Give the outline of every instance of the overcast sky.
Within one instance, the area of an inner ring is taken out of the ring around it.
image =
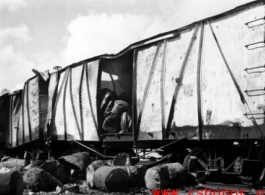
[[[0,0],[0,89],[5,88],[12,90],[25,82],[29,78],[33,76],[32,68],[42,71],[48,69],[52,72],[52,67],[56,65],[60,65],[64,67],[73,63],[98,55],[108,53],[116,53],[132,43],[160,33],[178,28],[207,17],[218,14],[251,1],[252,0],[37,0]]]

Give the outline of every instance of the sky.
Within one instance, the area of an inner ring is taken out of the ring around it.
[[[0,91],[4,88],[11,90],[22,88],[26,80],[34,76],[32,69],[43,71],[48,69],[53,73],[53,67],[59,65],[64,67],[91,57],[103,54],[113,54],[117,53],[129,45],[133,43],[152,36],[184,26],[204,18],[219,14],[253,0],[37,0],[0,0]]]

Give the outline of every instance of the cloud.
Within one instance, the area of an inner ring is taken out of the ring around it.
[[[24,82],[28,79],[33,76],[32,69],[35,66],[32,62],[28,60],[24,54],[14,49],[13,45],[8,45],[0,50],[0,72],[4,75],[10,75],[8,76],[2,76],[5,77],[4,82],[0,82],[0,89],[5,88],[11,89],[14,86],[18,83]]]
[[[97,11],[97,13],[88,13],[88,15],[78,15],[68,26],[69,36],[63,38],[62,43],[63,41],[66,45],[65,49],[60,54],[61,58],[61,62],[65,62],[67,65],[95,56],[107,53],[117,53],[129,45],[135,42],[163,32],[170,31],[203,19],[223,12],[248,2],[252,0],[224,0],[220,1],[204,0],[196,1],[198,0],[168,0],[165,4],[164,0],[145,1],[139,0],[124,1],[120,0],[106,0],[108,1],[98,0],[96,1],[90,0],[90,6],[92,10]]]
[[[20,24],[22,25],[16,27],[10,28],[6,28],[1,30],[0,33],[0,40],[6,38],[15,38],[21,41],[26,42],[30,41],[31,39],[29,35],[29,31],[28,27],[24,24]]]
[[[0,10],[6,8],[10,11],[17,11],[18,9],[18,8],[22,7],[26,7],[27,5],[27,1],[25,0],[1,0],[0,3]]]
[[[79,16],[68,25],[68,31],[70,32],[70,36],[66,39],[64,38],[64,42],[66,40],[66,49],[61,52],[61,56],[67,64],[73,63],[91,57],[107,53],[117,53],[126,47],[134,42],[138,41],[153,35],[161,32],[161,29],[168,30],[171,28],[166,26],[161,22],[159,18],[154,19],[145,15],[119,14],[91,14],[87,16]]]

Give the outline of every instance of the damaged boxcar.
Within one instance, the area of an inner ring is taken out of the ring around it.
[[[204,180],[208,175],[236,175],[245,183],[254,184],[264,182],[265,169],[264,148],[265,141],[264,110],[265,56],[264,31],[264,1],[254,1],[219,15],[202,20],[176,30],[170,31],[133,44],[116,55],[102,55],[73,64],[51,74],[49,80],[42,83],[39,75],[26,82],[23,92],[16,94],[10,95],[9,120],[9,129],[5,124],[6,144],[14,147],[38,140],[49,146],[47,151],[62,152],[70,148],[69,143],[76,140],[101,152],[102,148],[116,148],[115,151],[126,150],[134,154],[133,148],[156,148],[177,140],[181,141],[164,149],[164,152],[172,152],[183,154],[184,166],[200,181]],[[189,147],[190,153],[185,153]]]

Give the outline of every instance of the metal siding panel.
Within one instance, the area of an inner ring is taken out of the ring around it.
[[[97,97],[98,81],[99,61],[94,61],[86,64],[86,72],[83,78],[82,85],[81,100],[82,98],[82,113],[84,121],[84,140],[87,141],[99,141],[98,131],[97,110]]]
[[[32,140],[31,141],[38,139],[39,139],[39,133],[40,129],[39,124],[40,120],[39,115],[40,110],[39,105],[39,82],[38,77],[35,77],[35,78],[29,81],[28,84],[28,96],[29,100],[28,104],[29,108],[29,115],[31,136]]]
[[[197,103],[197,88],[196,84],[197,74],[197,65],[198,51],[197,47],[198,41],[194,43],[194,39],[199,36],[196,28],[193,27],[184,31],[180,33],[180,38],[172,39],[168,41],[167,53],[165,63],[166,63],[165,86],[165,100],[164,104],[165,108],[165,120],[167,124],[167,128],[166,139],[175,139],[183,136],[184,135],[189,135],[198,128]],[[180,78],[182,74],[183,78]]]
[[[211,33],[207,24],[205,38],[203,59],[202,86],[203,97],[202,102],[203,108],[204,138],[209,139],[224,138],[222,139],[245,138],[256,138],[261,135],[259,131],[251,121],[244,115],[246,112],[257,113],[264,113],[264,95],[258,96],[249,96],[245,93],[243,94],[248,106],[244,106],[241,100],[238,92],[227,69]],[[264,24],[249,28],[244,24],[255,19],[264,17],[264,6],[255,6],[234,14],[212,23],[213,29],[215,32],[225,57],[239,87],[242,91],[254,89],[263,89],[265,81],[264,73],[247,74],[243,69],[264,65],[265,56],[264,53],[264,47],[252,50],[248,50],[245,45],[258,41],[264,41]],[[264,133],[264,118],[255,120]]]
[[[204,126],[203,127],[203,138],[208,139],[215,136],[214,134],[218,135],[217,134],[220,129],[224,129],[230,126],[238,126],[238,122],[241,122],[243,115],[244,111],[244,107],[240,99],[240,97],[227,68],[226,67],[219,50],[213,37],[210,30],[209,25],[206,25],[205,30],[205,36],[203,49],[202,66],[201,78],[202,78],[201,84],[202,104],[202,117]]]
[[[82,66],[77,66],[79,67],[71,68],[69,70],[69,74],[66,87],[65,104],[66,125],[67,135],[67,139],[71,140],[74,139],[80,140],[82,136],[81,129],[81,122],[79,100],[79,90],[81,75],[82,70]]]
[[[74,115],[73,106],[75,105],[72,105],[71,96],[73,95],[70,91],[70,80],[71,78],[69,74],[66,86],[65,104],[65,113],[66,125],[67,141],[68,139],[70,140],[75,139],[80,140],[80,136],[78,133],[78,131],[75,118]],[[69,73],[71,70],[70,68]],[[75,94],[78,95],[78,94],[79,93]]]
[[[54,139],[64,140],[65,136],[64,120],[63,103],[65,83],[66,79],[65,77],[66,71],[60,73],[60,78],[58,86],[58,93],[56,99],[55,107],[54,112],[52,125],[51,132],[51,137]]]
[[[137,71],[136,76],[137,74],[137,91],[136,89],[137,97],[137,107],[138,115],[139,115],[141,104],[142,103],[145,90],[147,84],[148,76],[145,75],[148,75],[150,73],[151,69],[152,63],[154,59],[155,53],[157,48],[158,47],[153,45],[147,48],[142,48],[144,49],[137,50],[137,57],[136,61]],[[144,73],[144,77],[143,75]]]
[[[198,57],[199,39],[197,38],[194,42],[187,60],[183,79],[175,107],[174,118],[172,122],[171,131],[176,131],[178,136],[182,136],[187,134],[191,131],[198,131],[198,119],[197,86],[197,63]],[[186,38],[190,37],[191,32],[186,34]],[[199,31],[196,36],[199,37]],[[184,47],[185,50],[188,47]],[[184,37],[183,35],[183,39],[185,39]],[[186,41],[189,42],[190,40]]]
[[[80,94],[79,94],[81,78],[82,70],[82,66],[78,66],[76,67],[71,69],[71,85],[72,83],[71,92],[72,100],[71,102],[72,108],[71,108],[74,115],[76,115],[72,117],[75,118],[73,126],[75,126],[75,129],[73,133],[74,133],[75,139],[81,140],[82,138],[81,120],[80,107],[80,97],[79,99]]]
[[[168,41],[166,53],[167,53],[165,63],[166,63],[165,82],[165,104],[164,102],[165,110],[165,117],[166,125],[168,122],[169,115],[173,94],[174,94],[174,90],[177,84],[175,79],[179,78],[180,74],[181,64],[184,56],[183,52],[184,48],[187,48],[188,42],[183,42],[179,37]],[[183,44],[187,43],[187,45]]]
[[[18,145],[19,141],[19,137],[18,136],[20,131],[22,131],[21,118],[22,120],[22,91],[21,91],[12,96],[11,112],[12,118],[11,117],[12,128],[9,130],[11,131],[10,136],[11,134],[10,141],[12,147],[16,147]]]
[[[17,139],[18,139],[17,143],[18,145],[22,145],[23,143],[23,132],[22,117],[22,111],[21,114],[19,118],[19,126],[17,134]]]
[[[27,97],[27,93],[28,83],[26,82],[24,87],[23,100],[23,124],[24,138],[24,142],[27,143],[30,141],[29,122],[28,110],[27,107],[28,109]]]
[[[161,92],[160,88],[161,84],[160,82],[161,76],[162,61],[163,49],[163,44],[159,50],[157,61],[157,64],[155,69],[149,71],[153,71],[153,77],[151,81],[150,82],[150,87],[147,97],[146,95],[145,106],[142,115],[140,127],[140,132],[144,132],[149,133],[156,132],[157,136],[151,137],[148,139],[157,139],[162,140],[162,127],[161,106]],[[139,141],[142,138],[141,133],[140,134]],[[147,74],[143,70],[142,74]],[[143,77],[143,75],[140,76]]]
[[[54,97],[55,97],[58,81],[58,74],[59,73],[55,72],[51,74],[49,83],[48,92],[48,101],[47,114],[47,118],[44,129],[44,134],[47,135],[48,131],[47,126],[51,124],[53,115],[52,110],[53,112]]]
[[[144,134],[142,133],[147,133],[151,131],[157,131],[157,129],[160,135],[154,136],[156,137],[158,136],[160,140],[162,137],[161,133],[157,128],[152,130],[147,126],[151,124],[151,121],[148,125],[148,121],[143,121],[147,119],[142,119],[142,115],[143,109],[145,105],[144,105],[146,101],[144,98],[150,94],[146,94],[149,86],[150,84],[151,86],[154,79],[150,81],[147,80],[152,78],[151,68],[154,62],[156,53],[158,48],[157,45],[152,45],[150,46],[138,49],[136,53],[136,58],[137,56],[136,63],[136,80],[137,78],[136,87],[136,97],[137,119],[137,128],[139,128],[134,130],[139,132],[138,133],[138,138],[139,140],[146,139],[151,139],[151,137]],[[146,112],[149,112],[149,108],[145,108]],[[148,115],[144,114],[146,118]],[[158,127],[161,128],[161,126]],[[142,75],[144,74],[145,76]]]
[[[53,127],[51,133],[51,138],[56,139],[64,140],[65,138],[71,140],[72,139],[90,141],[99,141],[98,131],[97,112],[97,90],[99,61],[93,61],[95,62],[85,63],[85,71],[82,78],[82,65],[72,68],[72,75],[70,75],[70,68],[61,73],[58,88],[58,92],[54,112],[54,118]],[[82,132],[81,116],[82,112],[83,124],[83,130]],[[82,84],[80,85],[81,77],[82,79]],[[80,128],[76,127],[78,122],[79,127]],[[65,131],[68,135],[65,137]],[[81,92],[79,92],[80,88],[81,86]],[[84,139],[82,138],[84,134]],[[72,80],[70,83],[70,79]],[[70,84],[72,85],[70,88]]]

